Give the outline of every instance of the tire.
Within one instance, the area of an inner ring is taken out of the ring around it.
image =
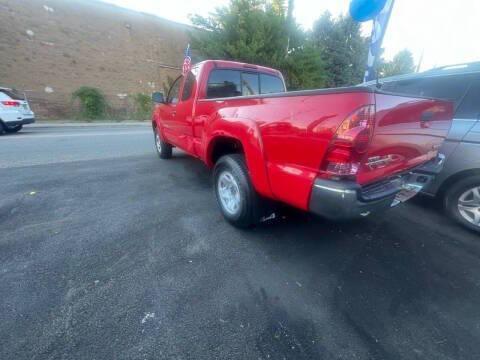
[[[156,128],[154,130],[154,138],[155,148],[159,157],[162,159],[168,159],[172,158],[172,151],[173,147],[169,144],[162,140],[160,135]]]
[[[230,154],[220,158],[215,165],[213,175],[213,182],[214,190],[218,205],[225,219],[233,225],[240,228],[247,228],[256,224],[259,220],[259,215],[261,211],[261,200],[259,196],[256,192],[251,182],[243,155],[237,154]]]
[[[18,126],[10,127],[4,126],[4,129],[6,133],[16,133],[20,131],[23,127],[23,125],[16,125]]]
[[[445,208],[450,217],[451,217],[461,224],[470,229],[480,233],[480,175],[475,175],[459,181],[452,186],[445,194]]]

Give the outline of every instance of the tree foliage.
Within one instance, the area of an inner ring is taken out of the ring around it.
[[[335,19],[327,10],[314,24],[311,36],[314,45],[321,50],[327,71],[326,75],[327,86],[332,87],[352,85],[357,84],[361,82],[366,68],[369,40],[361,35],[360,24],[348,16],[341,16]]]
[[[73,100],[79,99],[80,103],[82,117],[90,120],[97,119],[104,117],[107,105],[105,97],[99,89],[91,87],[83,86],[76,90],[72,95]]]
[[[134,106],[134,111],[132,115],[133,118],[139,120],[145,120],[150,118],[152,110],[152,101],[151,96],[143,93],[137,93],[130,96]]]
[[[320,51],[311,45],[303,32],[292,18],[284,1],[280,0],[231,0],[229,6],[218,8],[208,18],[197,15],[191,17],[192,22],[200,31],[191,32],[192,47],[204,58],[234,60],[273,67],[281,70],[284,74],[289,88],[297,88],[322,87],[324,83],[324,70]]]
[[[387,62],[382,62],[379,67],[379,73],[380,77],[386,77],[411,73],[415,71],[415,66],[413,56],[409,50],[405,49],[396,54],[391,61]]]
[[[361,25],[348,16],[341,16],[334,18],[328,11],[321,15],[314,25],[312,31],[307,32],[302,30],[293,17],[294,0],[230,0],[229,5],[217,9],[207,17],[195,15],[191,17],[191,21],[198,29],[190,33],[192,49],[202,58],[234,60],[268,66],[281,70],[285,77],[288,89],[303,89],[354,85],[362,82],[366,67],[369,39],[361,35]],[[413,60],[410,53],[403,51],[390,62],[381,64],[381,74],[394,74],[413,71]]]

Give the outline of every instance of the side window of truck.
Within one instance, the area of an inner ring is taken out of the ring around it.
[[[188,74],[184,85],[182,97],[182,101],[186,101],[186,100],[190,99],[191,96],[194,88],[196,78],[194,74],[193,74],[191,70]]]
[[[210,75],[208,82],[207,89],[207,98],[222,98],[240,96],[242,95],[241,86],[241,72],[236,70],[226,70],[220,69],[218,70],[213,70]]]
[[[480,79],[471,84],[471,86],[468,92],[458,108],[455,117],[459,119],[474,119],[478,120],[480,117]]]
[[[283,81],[278,77],[270,75],[262,74],[260,74],[260,84],[261,94],[278,93],[285,92],[285,87]]]
[[[181,80],[183,77],[181,76],[179,77],[178,77],[172,85],[169,91],[167,98],[167,103],[175,104],[178,103],[179,93],[180,86]]]

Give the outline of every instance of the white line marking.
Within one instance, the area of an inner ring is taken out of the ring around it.
[[[117,132],[101,133],[97,132],[93,133],[63,134],[41,134],[37,135],[33,134],[26,135],[2,136],[0,141],[8,140],[27,139],[50,138],[76,137],[83,137],[106,136],[129,135],[140,135],[151,134],[151,131],[130,131],[126,132]]]

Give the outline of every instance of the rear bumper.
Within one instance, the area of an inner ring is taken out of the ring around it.
[[[345,220],[365,217],[373,213],[382,212],[404,201],[404,192],[408,191],[412,193],[417,193],[427,186],[443,168],[443,160],[439,159],[435,160],[404,174],[398,175],[384,181],[373,184],[363,187],[354,182],[348,181],[339,181],[320,179],[316,179],[312,191],[309,206],[309,210],[314,213],[323,217],[333,220]]]
[[[26,118],[21,120],[17,120],[13,121],[3,122],[4,125],[9,127],[9,128],[18,126],[19,125],[25,125],[35,123],[35,118],[31,117],[33,118]]]

